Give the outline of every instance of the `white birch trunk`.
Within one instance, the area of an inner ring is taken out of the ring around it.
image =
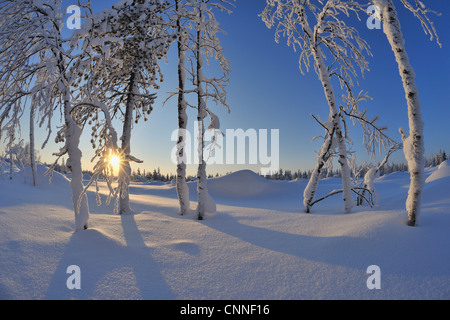
[[[78,205],[79,198],[83,191],[84,187],[82,181],[82,168],[81,163],[82,153],[79,148],[79,144],[82,131],[80,127],[75,122],[70,114],[71,108],[70,95],[67,89],[64,98],[64,112],[66,128],[65,138],[68,155],[67,165],[70,169],[72,176],[71,180],[72,198],[75,214],[75,231],[81,231],[88,228],[89,212],[88,200],[86,194],[83,194],[80,205]]]
[[[404,89],[407,102],[409,122],[409,132],[410,136],[406,137],[404,131],[401,129],[404,148],[403,148],[408,165],[411,180],[406,205],[406,209],[408,213],[408,225],[415,226],[419,215],[422,197],[422,191],[424,183],[424,168],[425,164],[424,155],[424,149],[423,122],[421,112],[421,106],[417,88],[415,82],[415,74],[406,51],[405,44],[395,7],[391,0],[373,0],[373,3],[377,6],[380,11],[383,23],[383,30],[390,44],[395,56],[398,66]]]
[[[313,171],[306,187],[303,194],[303,204],[305,207],[305,212],[310,213],[311,208],[311,204],[313,203],[315,195],[318,185],[319,178],[323,168],[328,160],[329,156],[330,149],[332,145],[332,141],[334,137],[334,130],[322,146],[321,150],[318,156],[318,161]]]
[[[329,119],[333,124],[338,142],[339,163],[341,166],[343,190],[343,197],[345,212],[349,213],[354,206],[351,188],[351,179],[349,165],[348,167],[347,152],[345,142],[345,138],[343,137],[341,124],[338,110],[336,106],[334,90],[330,80],[330,73],[324,61],[322,52],[321,51],[314,39],[313,33],[306,19],[303,8],[299,15],[303,29],[311,42],[312,48],[311,48],[318,73],[319,79],[321,81],[330,110]],[[310,182],[304,192],[304,202],[306,198],[307,203],[305,207],[308,213],[310,210],[310,206],[314,198],[318,183],[321,168],[323,167],[325,154],[322,153],[322,159],[319,157],[316,169],[320,169],[319,172],[314,172],[310,179]],[[324,145],[329,143],[328,141],[324,141]]]
[[[197,117],[198,125],[198,159],[199,163],[197,175],[198,181],[197,189],[198,193],[198,219],[203,220],[205,212],[215,212],[216,208],[216,204],[212,199],[209,194],[207,186],[206,163],[204,159],[204,138],[205,134],[204,123],[204,119],[207,114],[205,102],[203,98],[204,96],[204,92],[201,84],[205,81],[202,69],[203,69],[203,58],[201,52],[201,32],[199,29],[197,32],[197,75],[198,113]],[[202,14],[200,10],[200,21],[202,21]]]
[[[344,208],[346,213],[350,213],[355,204],[352,194],[352,188],[351,171],[348,163],[347,152],[345,141],[345,139],[342,135],[342,132],[339,132],[338,135],[339,147],[338,145],[339,155],[339,159],[338,161],[341,167],[341,176],[343,188],[343,194]]]
[[[36,186],[37,182],[36,181],[36,171],[35,154],[34,150],[35,150],[34,128],[35,112],[35,108],[34,104],[31,105],[30,116],[30,146],[29,144],[30,150],[30,163],[32,175],[32,180],[33,186]]]
[[[133,72],[130,78],[129,87],[129,91],[127,99],[127,103],[125,113],[125,117],[123,125],[122,144],[122,150],[123,156],[130,155],[131,151],[131,131],[133,119],[133,112],[135,104],[135,99],[137,92],[137,76],[135,72]],[[129,161],[125,160],[126,161],[121,161],[119,172],[119,181],[120,185],[119,188],[120,192],[119,197],[119,203],[118,214],[129,214],[133,212],[130,207],[129,194],[129,178],[131,175],[131,167]]]
[[[9,148],[10,154],[10,180],[14,179],[13,178],[13,154],[12,150],[14,138],[14,134],[13,133],[10,137],[10,144]]]
[[[186,144],[186,139],[187,117],[186,108],[187,104],[184,97],[185,83],[186,79],[185,68],[185,48],[183,32],[180,17],[177,21],[178,41],[178,72],[179,84],[178,107],[178,125],[179,131],[178,131],[177,154],[177,173],[176,186],[180,208],[180,214],[184,215],[188,213],[190,209],[189,191],[186,180],[186,154],[185,150]],[[176,11],[179,12],[180,6],[180,1],[176,0]]]
[[[344,136],[343,136],[339,113],[336,106],[334,90],[330,80],[330,75],[322,56],[321,50],[317,47],[313,49],[315,62],[319,73],[319,78],[323,86],[325,95],[330,109],[329,121],[330,119],[336,129],[336,136],[338,143],[338,149],[339,159],[338,161],[341,167],[342,182],[343,188],[343,197],[345,212],[349,213],[354,206],[351,188],[351,180],[350,171],[348,163],[346,145]]]

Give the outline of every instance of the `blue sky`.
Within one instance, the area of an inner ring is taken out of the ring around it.
[[[209,106],[220,118],[223,132],[227,129],[280,129],[280,165],[284,170],[311,169],[315,166],[315,151],[320,148],[320,141],[311,142],[312,137],[323,134],[323,129],[310,117],[311,112],[325,120],[329,113],[321,84],[313,69],[306,75],[301,75],[298,66],[298,53],[287,47],[283,38],[278,45],[274,40],[274,31],[268,29],[258,16],[264,8],[265,0],[237,0],[233,14],[217,14],[221,27],[228,33],[221,37],[226,56],[230,60],[232,69],[227,101],[231,108],[230,115],[222,106]],[[442,0],[426,0],[426,4],[443,15],[439,17],[432,16],[442,44],[442,49],[424,34],[419,22],[406,10],[398,5],[398,10],[409,56],[416,73],[425,127],[426,154],[436,153],[440,148],[450,151],[449,125],[450,121],[450,37],[447,30],[450,30],[450,2]],[[367,108],[370,115],[380,115],[380,123],[389,127],[388,134],[399,142],[398,127],[408,128],[407,110],[401,81],[393,54],[382,30],[369,30],[366,26],[366,20],[364,16],[355,26],[371,46],[373,57],[369,59],[371,72],[366,73],[365,79],[360,79],[360,90],[368,91],[374,100],[363,104],[361,108]],[[158,98],[148,122],[139,123],[134,129],[132,135],[132,154],[145,161],[139,169],[152,170],[160,166],[162,173],[175,172],[175,167],[170,158],[174,143],[171,139],[171,134],[177,127],[176,98],[162,108],[162,101],[167,97],[166,93],[177,88],[176,51],[174,46],[169,55],[169,64],[163,66],[165,80],[157,94]],[[354,143],[352,148],[360,160],[368,160],[362,145],[362,136],[359,128],[353,127],[350,134]],[[89,141],[90,130],[86,130],[81,146],[84,157],[84,168],[91,169],[90,160],[93,154]],[[257,171],[259,166],[214,165],[207,168],[209,173],[222,173],[247,168]],[[49,162],[51,158],[49,154],[58,150],[60,146],[52,144],[40,152],[42,159]],[[110,5],[111,1],[98,1],[93,2],[97,11]],[[193,121],[196,116],[195,110],[189,110],[190,123],[188,130],[194,132]],[[404,161],[403,152],[399,151],[391,158],[395,163]],[[195,174],[196,166],[191,164],[188,169],[190,174]],[[25,138],[29,130],[25,126],[21,132]],[[38,137],[37,145],[44,137]],[[116,129],[121,132],[119,124]]]

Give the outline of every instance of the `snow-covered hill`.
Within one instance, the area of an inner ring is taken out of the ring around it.
[[[131,189],[134,215],[122,216],[113,215],[112,205],[97,207],[94,195],[90,194],[90,230],[75,233],[69,180],[56,172],[50,185],[42,175],[46,168],[38,167],[39,185],[32,188],[30,177],[26,177],[27,185],[19,171],[11,182],[5,173],[0,182],[0,299],[291,299],[450,299],[450,172],[448,161],[437,168],[428,168],[422,214],[417,228],[406,227],[407,216],[404,208],[409,180],[408,173],[394,173],[378,179],[375,185],[381,197],[381,204],[375,207],[359,207],[351,214],[343,214],[343,205],[339,195],[327,199],[313,207],[312,215],[302,211],[302,193],[307,181],[286,182],[268,181],[249,171],[236,172],[228,176],[208,180],[210,193],[217,203],[217,213],[208,215],[204,221],[197,221],[194,214],[179,217],[175,186],[134,183]],[[68,277],[67,268],[73,265],[80,267],[81,290],[69,290],[66,284]],[[367,267],[379,265],[381,289],[369,290]],[[323,194],[340,186],[339,179],[329,178],[320,181],[318,193]],[[190,184],[192,208],[196,207],[195,182]]]

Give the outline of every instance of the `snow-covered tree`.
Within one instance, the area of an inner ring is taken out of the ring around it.
[[[375,178],[386,164],[393,153],[402,148],[402,144],[395,141],[386,134],[387,127],[378,125],[379,116],[376,116],[370,119],[367,113],[367,109],[362,112],[359,108],[359,101],[371,98],[361,92],[356,99],[350,91],[348,91],[348,95],[341,98],[345,101],[345,106],[340,107],[341,113],[349,117],[355,126],[358,122],[363,130],[363,144],[365,147],[368,155],[370,155],[371,159],[375,160],[377,155],[385,154],[383,160],[376,166],[372,165],[367,171],[364,177],[364,183],[363,187],[358,188],[356,205],[361,205],[364,201],[366,192],[369,192],[372,196],[375,194],[374,183]]]
[[[79,231],[88,228],[89,212],[87,197],[83,197],[80,207],[77,202],[83,190],[81,161],[82,153],[78,146],[82,130],[76,120],[77,116],[72,113],[72,87],[75,77],[77,66],[85,67],[75,62],[82,53],[75,51],[77,44],[84,39],[63,38],[64,21],[63,16],[64,11],[61,0],[10,0],[3,2],[0,8],[0,13],[2,24],[2,54],[12,62],[3,70],[10,80],[1,79],[7,83],[19,83],[26,80],[32,87],[27,94],[34,94],[38,91],[43,91],[47,96],[56,96],[55,103],[60,106],[64,119],[64,126],[57,136],[57,140],[66,142],[64,147],[55,155],[59,157],[68,154],[67,166],[72,172],[71,186],[75,215],[75,229]],[[78,2],[80,9],[87,13],[90,13],[89,3],[85,4]],[[15,73],[20,69],[19,78],[14,78]]]
[[[424,154],[425,150],[423,130],[424,124],[422,119],[421,106],[418,89],[416,85],[415,74],[410,62],[405,45],[400,23],[395,6],[392,0],[371,0],[378,9],[383,26],[383,31],[387,38],[394,53],[398,66],[406,97],[409,121],[409,137],[403,128],[400,129],[403,142],[403,148],[411,179],[410,186],[406,203],[406,209],[408,213],[408,226],[415,226],[420,212],[422,196],[422,191],[425,179],[424,173],[425,161]],[[415,0],[415,7],[407,0],[401,0],[401,3],[415,15],[420,21],[425,33],[430,35],[430,38],[436,37],[438,44],[439,40],[433,24],[428,16],[429,11],[422,1]]]
[[[2,134],[10,135],[14,135],[13,131],[20,130],[20,120],[29,105],[29,128],[30,146],[31,150],[35,150],[34,128],[37,115],[39,119],[40,128],[45,122],[48,133],[46,138],[42,146],[44,148],[51,134],[51,120],[53,113],[53,101],[47,99],[48,92],[41,90],[43,82],[43,77],[47,76],[45,68],[40,67],[35,61],[40,59],[32,56],[27,58],[23,57],[30,52],[13,51],[6,50],[1,53],[0,81],[2,89],[0,97],[1,104],[0,125],[0,139]],[[35,152],[29,152],[30,159],[26,164],[30,164],[32,171],[33,185],[36,185],[35,158]],[[5,57],[13,52],[14,57]],[[3,44],[6,39],[3,38],[0,40]]]
[[[100,101],[91,97],[91,99],[79,102],[73,105],[73,111],[83,115],[79,121],[80,122],[86,122],[93,110],[97,110],[97,119],[102,114],[104,118],[104,125],[103,125],[100,133],[99,140],[101,141],[94,157],[97,161],[94,167],[91,179],[81,192],[77,201],[76,210],[80,210],[87,191],[94,182],[96,185],[96,191],[97,205],[101,205],[98,183],[98,179],[101,175],[106,182],[109,192],[107,200],[108,205],[112,198],[115,200],[114,213],[119,213],[120,183],[118,188],[113,188],[114,174],[111,162],[112,157],[119,154],[120,150],[118,144],[118,136],[113,126],[108,107]],[[86,107],[89,111],[85,111]],[[79,110],[83,110],[83,112],[79,112]],[[132,155],[128,156],[132,159]]]
[[[339,109],[336,99],[337,95],[331,79],[336,77],[342,88],[350,92],[356,78],[358,69],[363,73],[369,67],[364,55],[369,53],[369,49],[365,41],[360,38],[356,29],[347,25],[339,16],[343,14],[348,17],[353,11],[357,16],[363,7],[355,1],[344,1],[330,0],[326,1],[292,0],[267,0],[267,5],[261,16],[263,20],[269,28],[276,26],[275,38],[278,43],[281,36],[286,36],[287,44],[300,52],[299,66],[302,73],[310,68],[310,60],[314,61],[314,68],[322,84],[329,109],[328,121],[320,124],[326,129],[326,134],[320,151],[317,156],[318,162],[304,191],[304,205],[307,213],[309,212],[315,196],[321,172],[333,155],[333,150],[337,148],[338,161],[341,167],[344,205],[346,212],[350,212],[354,204],[349,166],[347,157],[346,134],[341,121],[342,114]],[[308,20],[308,16],[313,18],[313,25]]]
[[[178,115],[178,129],[177,152],[177,169],[176,188],[178,196],[180,208],[180,214],[184,215],[188,213],[190,209],[189,191],[186,180],[186,167],[187,163],[186,154],[186,133],[188,118],[186,109],[187,107],[187,103],[185,97],[186,75],[185,67],[186,61],[187,39],[187,35],[189,31],[186,20],[189,20],[189,11],[184,0],[175,0],[175,10],[173,14],[171,14],[177,39],[178,65],[178,101],[177,105]]]
[[[385,154],[385,156],[381,162],[376,166],[371,166],[367,171],[364,176],[363,182],[363,186],[358,194],[357,201],[357,205],[362,205],[366,197],[366,193],[370,193],[370,198],[374,199],[373,204],[379,203],[380,199],[378,194],[374,186],[375,180],[380,173],[382,169],[387,163],[389,158],[393,153],[402,148],[402,145],[394,143],[390,147]]]
[[[119,118],[123,123],[120,154],[116,155],[120,158],[119,183],[119,214],[132,212],[130,207],[128,189],[131,172],[130,161],[137,161],[131,154],[131,133],[133,125],[142,118],[146,121],[151,112],[156,94],[150,91],[159,89],[158,82],[164,80],[157,61],[165,57],[174,37],[169,34],[168,23],[163,15],[168,9],[168,2],[156,0],[142,0],[120,2],[96,15],[91,22],[87,23],[86,29],[91,28],[96,37],[89,44],[91,55],[90,69],[80,77],[80,84],[85,80],[84,96],[94,96],[111,108],[111,114],[113,118]],[[103,127],[95,113],[88,123],[94,123],[92,135],[92,143],[94,148],[98,147],[99,130]]]
[[[198,181],[198,219],[203,219],[204,213],[215,211],[215,203],[209,195],[207,188],[207,183],[204,136],[207,129],[213,131],[213,142],[219,133],[220,123],[219,119],[207,106],[208,100],[223,105],[229,110],[226,100],[226,93],[225,88],[228,83],[228,76],[230,71],[229,62],[224,56],[218,35],[222,31],[215,17],[214,10],[230,12],[229,7],[234,5],[228,0],[189,0],[183,1],[175,0],[174,24],[177,36],[178,54],[178,72],[179,86],[177,91],[170,94],[166,101],[175,96],[178,96],[178,126],[179,130],[177,145],[177,179],[176,184],[181,214],[186,214],[190,209],[189,192],[186,182],[186,173],[187,153],[185,152],[186,142],[187,114],[186,109],[189,105],[197,110],[198,136],[198,148],[197,153],[199,166],[197,171]],[[222,71],[222,75],[210,78],[205,75],[205,60],[208,65],[214,60],[218,63]],[[197,105],[190,105],[186,99],[186,94],[195,93],[197,97]],[[211,122],[206,130],[204,121],[209,115]],[[187,79],[192,83],[193,89],[188,88]]]
[[[28,87],[31,81],[28,73],[32,72],[28,66],[30,59],[27,55],[27,52],[22,52],[21,47],[25,42],[20,43],[20,39],[16,42],[11,36],[15,30],[16,26],[13,26],[13,21],[9,20],[8,15],[8,10],[11,4],[5,2],[0,8],[0,15],[2,30],[0,41],[0,79],[0,139],[4,138],[10,159],[10,179],[12,179],[12,169],[14,152],[12,152],[17,142],[16,139],[19,135],[20,131],[20,120],[25,111],[25,107],[28,96]]]
[[[7,155],[9,155],[10,174],[9,176],[11,181],[13,177],[13,158],[16,153],[16,140],[17,132],[19,129],[19,124],[21,116],[23,113],[23,107],[19,101],[12,105],[3,105],[3,111],[0,117],[0,140],[2,137],[2,132],[5,137],[6,146],[7,150]],[[6,123],[2,123],[5,121],[6,119]]]
[[[225,57],[217,34],[221,32],[214,14],[214,9],[231,12],[228,8],[231,4],[227,1],[221,0],[215,1],[201,0],[197,0],[193,2],[194,9],[196,35],[194,37],[192,52],[195,54],[189,59],[194,70],[190,71],[192,83],[195,87],[194,91],[197,93],[197,103],[198,143],[198,148],[197,152],[199,165],[197,173],[198,183],[197,189],[198,195],[198,204],[197,213],[199,221],[203,219],[205,212],[215,212],[216,208],[216,204],[209,194],[207,186],[206,162],[205,155],[205,127],[204,120],[209,114],[211,122],[207,129],[215,131],[220,129],[220,122],[218,118],[207,106],[207,102],[211,100],[217,104],[221,104],[230,110],[226,102],[226,94],[225,87],[228,82],[228,77],[230,70],[229,62]],[[222,76],[209,78],[205,76],[205,59],[208,64],[213,59],[219,63],[223,74]]]
[[[33,93],[31,96],[29,129],[30,145],[30,164],[32,172],[33,181],[33,185],[36,185],[36,165],[35,152],[31,151],[35,149],[35,128],[36,116],[39,120],[39,127],[41,127],[45,124],[47,132],[47,136],[41,147],[43,149],[48,142],[52,132],[51,123],[53,115],[55,102],[57,97],[51,92],[41,89],[47,82],[46,77],[49,77],[45,68],[39,70],[36,77],[36,81],[39,85],[35,88],[33,88]]]
[[[34,135],[35,129],[34,131],[35,116],[36,110],[35,106],[32,105],[30,108],[30,127],[29,125],[30,131],[29,130],[30,144],[29,143],[30,150],[30,165],[32,173],[33,185],[34,186],[36,186],[37,182],[36,170],[35,149],[35,140]]]
[[[448,159],[448,158],[446,154],[445,150],[440,149],[437,155],[436,156],[436,165],[440,165],[440,164]]]

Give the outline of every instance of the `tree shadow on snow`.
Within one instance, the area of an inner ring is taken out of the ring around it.
[[[226,213],[220,213],[222,218],[202,221],[207,226],[251,244],[262,248],[314,261],[361,270],[364,278],[367,267],[374,264],[382,264],[383,271],[387,274],[395,274],[404,276],[431,275],[448,275],[447,267],[427,261],[426,257],[418,264],[412,266],[408,260],[398,256],[399,250],[403,245],[408,246],[409,236],[416,237],[413,233],[404,239],[400,239],[395,245],[388,241],[376,240],[366,237],[336,236],[316,236],[295,234],[273,230],[267,228],[247,225],[240,222],[234,217]],[[404,256],[409,258],[409,252]],[[431,253],[431,257],[436,256]]]
[[[175,299],[174,295],[161,273],[161,266],[153,259],[151,248],[147,247],[141,235],[133,215],[122,216],[121,221],[126,241],[125,245],[102,231],[97,229],[90,229],[73,234],[55,271],[46,294],[45,299],[59,300],[74,299],[84,300],[89,299],[112,299],[116,300],[127,299],[145,299],[152,300]],[[80,266],[81,273],[81,289],[69,290],[66,283],[71,274],[67,272],[67,268],[72,265]]]

